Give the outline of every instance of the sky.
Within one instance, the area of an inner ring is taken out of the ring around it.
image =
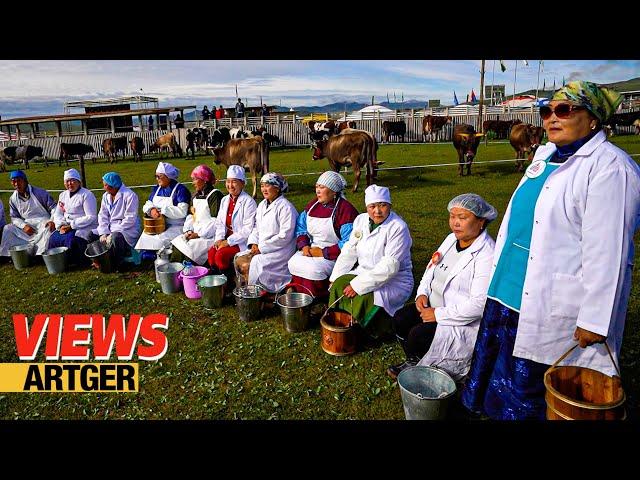
[[[370,103],[373,95],[376,103],[386,101],[388,93],[391,102],[395,91],[396,101],[439,99],[443,105],[452,105],[454,91],[461,102],[473,88],[479,98],[481,60],[257,60],[91,60],[0,60],[0,116],[5,119],[23,116],[63,113],[63,102],[119,96],[145,95],[158,97],[160,106],[183,105],[213,105],[234,106],[236,101],[235,87],[247,106],[259,105],[260,96],[265,104],[288,106],[317,106],[337,102],[353,101]],[[545,60],[540,71],[539,87],[561,86],[563,78],[567,81],[579,79],[608,83],[640,77],[640,60]],[[501,72],[499,60],[485,60],[485,84],[505,85],[507,95],[513,95],[515,73],[516,92],[536,88],[539,60],[513,60],[502,60],[508,70]]]

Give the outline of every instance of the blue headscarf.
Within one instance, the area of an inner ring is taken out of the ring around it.
[[[108,172],[103,175],[102,179],[105,183],[111,187],[116,188],[120,188],[123,182],[122,182],[121,178],[118,173],[114,172]]]
[[[24,178],[26,181],[27,177],[26,174],[21,170],[10,171],[10,180],[16,179],[19,178]]]

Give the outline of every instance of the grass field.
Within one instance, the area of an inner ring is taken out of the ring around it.
[[[402,360],[402,350],[394,342],[347,357],[333,357],[321,351],[319,326],[299,334],[287,334],[278,313],[250,324],[239,321],[232,303],[211,313],[203,309],[200,303],[179,295],[163,295],[151,269],[138,274],[101,274],[84,269],[50,277],[42,264],[23,271],[16,271],[11,264],[0,265],[0,362],[17,362],[11,315],[18,312],[31,316],[45,312],[58,313],[147,314],[157,312],[169,314],[168,352],[159,362],[140,362],[140,391],[136,394],[32,394],[0,393],[0,419],[404,419],[399,389],[384,373],[388,365]],[[446,207],[449,199],[463,192],[479,193],[499,210],[499,218],[488,227],[494,239],[509,199],[522,174],[515,173],[514,162],[473,165],[473,176],[458,178],[456,166],[380,171],[378,183],[390,187],[394,208],[409,224],[413,240],[412,256],[416,286],[433,251],[449,232]],[[630,409],[636,411],[640,400],[640,332],[640,292],[637,269],[635,270],[621,359],[622,375]],[[386,162],[385,167],[456,163],[456,152],[450,144],[428,145],[382,145],[377,156]],[[108,170],[118,170],[127,185],[152,184],[157,160],[147,157],[142,164],[128,160],[111,166],[103,160],[85,165],[90,189],[101,187],[100,176]],[[327,168],[326,160],[312,162],[310,149],[271,150],[271,169],[286,174],[320,172]],[[300,211],[312,197],[317,175],[288,176],[291,192],[288,197]],[[49,189],[61,189],[64,167],[35,165],[27,173],[32,184]],[[514,158],[513,149],[506,143],[481,144],[476,161]],[[181,169],[181,180],[187,180],[191,169],[200,162],[212,165],[212,158],[200,156],[193,160],[180,159],[172,163]],[[613,137],[613,141],[631,154],[640,153],[640,136]],[[363,174],[359,193],[346,195],[359,210],[364,212],[363,193],[366,183]],[[0,175],[0,189],[12,189],[7,174]],[[146,188],[137,191],[143,203],[150,190]],[[224,177],[224,168],[213,166],[217,175]],[[5,208],[10,194],[1,193]]]

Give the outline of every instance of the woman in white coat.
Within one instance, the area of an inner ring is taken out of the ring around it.
[[[69,169],[64,172],[64,183],[66,190],[60,193],[57,205],[53,215],[53,219],[56,230],[49,239],[48,248],[54,248],[62,246],[69,248],[69,261],[78,265],[89,265],[90,261],[84,253],[89,242],[98,237],[91,232],[98,227],[97,212],[97,201],[95,195],[90,191],[82,186],[80,173],[75,169]]]
[[[210,266],[227,276],[230,292],[235,272],[233,265],[233,259],[236,254],[247,249],[247,241],[254,227],[257,207],[256,201],[244,191],[246,180],[244,168],[238,165],[230,165],[227,170],[225,184],[228,194],[222,198],[217,218],[214,245],[208,251],[208,261]]]
[[[406,355],[406,359],[403,363],[389,367],[387,372],[394,380],[404,368],[415,365],[434,365],[448,372],[456,381],[460,381],[468,372],[479,325],[486,299],[495,243],[486,231],[487,224],[496,218],[498,212],[480,196],[472,193],[455,196],[448,204],[450,233],[432,256],[417,290],[415,303],[404,306],[393,316],[393,325],[396,336]]]
[[[640,218],[640,168],[625,152],[607,141],[602,125],[615,111],[621,100],[619,94],[590,82],[574,81],[557,91],[548,105],[539,109],[550,142],[539,149],[511,199],[497,237],[493,267],[487,300],[474,351],[471,369],[461,398],[464,405],[473,412],[485,414],[494,419],[544,419],[546,409],[543,377],[546,370],[571,348],[580,345],[561,364],[590,368],[608,375],[617,375],[604,343],[608,344],[616,361],[619,355],[630,288],[633,257],[633,236]]]
[[[191,174],[191,178],[196,191],[192,199],[191,213],[186,218],[183,228],[183,234],[174,238],[171,243],[175,247],[172,254],[171,261],[181,261],[187,259],[198,265],[204,265],[207,260],[207,253],[214,243],[214,239],[220,202],[223,196],[222,192],[215,188],[216,176],[211,168],[203,164],[194,168]]]
[[[158,185],[152,188],[149,198],[143,206],[143,213],[148,218],[158,218],[164,214],[166,230],[160,234],[152,235],[143,232],[135,245],[135,250],[142,250],[142,259],[147,260],[153,260],[156,256],[155,252],[169,245],[174,238],[180,235],[188,212],[191,199],[191,194],[185,186],[177,181],[179,174],[179,169],[169,163],[159,162],[155,175]]]
[[[365,189],[365,201],[367,212],[356,216],[348,242],[344,244],[330,277],[331,286],[330,290],[329,305],[340,299],[336,305],[338,309],[351,313],[355,322],[362,326],[371,336],[380,337],[391,332],[390,318],[402,307],[411,294],[414,285],[410,250],[412,242],[408,226],[401,217],[391,210],[391,200],[389,188],[373,184]]]
[[[100,237],[100,241],[111,247],[110,251],[112,262],[119,271],[124,263],[124,258],[130,256],[133,248],[140,234],[140,220],[138,214],[139,200],[137,194],[124,184],[119,174],[115,172],[108,172],[103,175],[102,179],[105,192],[102,197],[100,209],[98,215],[98,226],[96,232]]]
[[[41,255],[47,248],[49,239],[56,226],[51,219],[53,211],[56,206],[56,202],[46,190],[34,186],[29,183],[26,175],[21,169],[10,172],[10,178],[14,191],[9,200],[9,212],[11,223],[5,226],[1,234],[0,251],[0,256],[9,256],[10,247],[28,244],[32,246],[34,255]],[[4,213],[0,217],[0,226],[4,221]]]
[[[288,184],[282,175],[270,171],[260,179],[260,188],[264,198],[257,208],[255,225],[247,241],[250,250],[238,253],[237,258],[247,254],[251,255],[248,273],[248,285],[260,284],[270,293],[277,292],[292,279],[286,264],[295,251],[295,243],[294,238],[296,222],[298,214],[293,204],[282,195],[288,190]]]

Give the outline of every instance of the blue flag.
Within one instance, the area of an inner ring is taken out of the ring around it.
[[[459,104],[455,91],[454,90],[453,103],[454,101],[454,106],[458,106]]]

